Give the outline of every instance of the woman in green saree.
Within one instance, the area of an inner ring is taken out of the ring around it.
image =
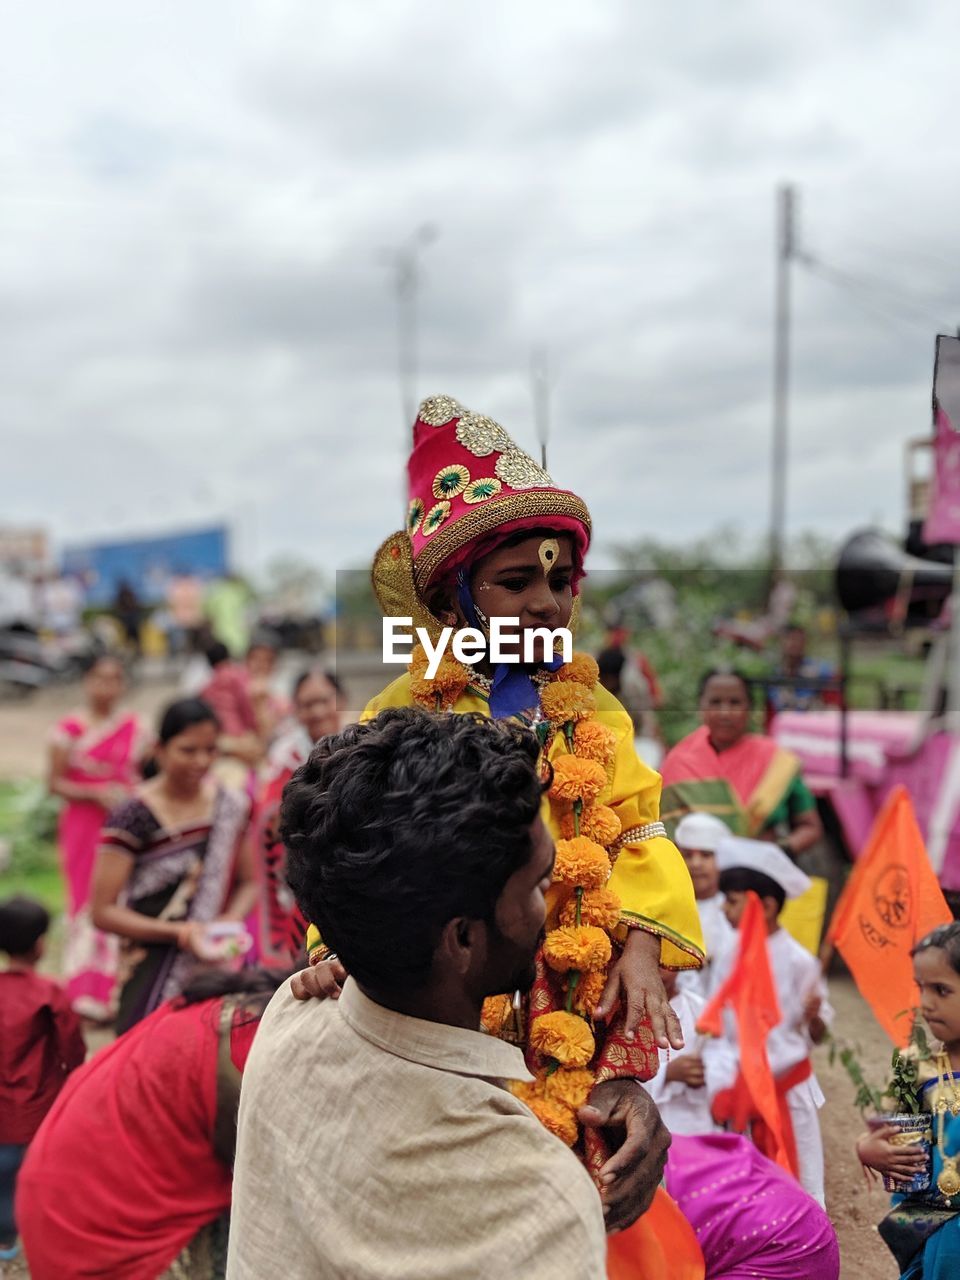
[[[700,712],[703,724],[669,751],[661,767],[663,782],[661,816],[671,837],[679,820],[688,812],[708,812],[722,819],[734,834],[773,841],[795,861],[821,839],[822,827],[813,796],[802,780],[798,759],[767,735],[750,733],[751,691],[747,679],[740,672],[717,670],[708,671],[700,683]],[[815,880],[811,891],[788,904],[784,925],[809,950],[816,952],[826,903],[826,882]]]

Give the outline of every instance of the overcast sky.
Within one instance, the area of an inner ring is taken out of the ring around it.
[[[288,549],[336,568],[365,563],[379,540],[402,523],[400,474],[407,442],[397,377],[396,312],[385,254],[427,221],[440,233],[422,255],[419,395],[442,391],[497,419],[534,450],[530,351],[546,348],[553,378],[550,471],[589,502],[599,549],[646,533],[684,540],[729,521],[757,533],[768,519],[775,184],[787,178],[800,187],[800,245],[843,273],[841,286],[797,269],[788,526],[836,535],[876,518],[896,529],[903,519],[903,442],[927,430],[935,332],[960,325],[958,3],[618,3],[253,0],[1,0],[0,5],[0,489],[4,521],[47,524],[59,542],[168,529],[224,516],[238,523],[240,561],[259,564]]]

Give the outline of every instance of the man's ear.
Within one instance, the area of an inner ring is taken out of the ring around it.
[[[482,923],[462,917],[458,917],[449,921],[442,931],[436,954],[438,959],[451,971],[457,974],[466,974],[480,957],[480,950],[484,944]]]

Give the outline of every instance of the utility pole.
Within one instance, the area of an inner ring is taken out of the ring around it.
[[[547,465],[547,448],[550,426],[549,381],[547,355],[543,349],[535,349],[532,354],[531,366],[532,388],[534,407],[534,416],[537,438],[540,445],[541,465],[546,471]]]
[[[792,185],[781,185],[776,194],[777,223],[775,321],[770,538],[770,586],[772,591],[782,573],[785,554],[787,479],[790,312],[790,265],[796,251],[795,230],[796,192]]]
[[[394,286],[397,303],[398,368],[404,421],[404,440],[415,419],[417,407],[418,345],[418,301],[420,277],[420,252],[437,238],[438,229],[430,224],[421,224],[403,245],[389,252],[389,260],[394,270]]]

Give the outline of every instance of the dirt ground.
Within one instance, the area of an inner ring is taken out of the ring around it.
[[[853,1089],[838,1063],[831,1067],[824,1048],[815,1051],[815,1066],[828,1102],[820,1113],[825,1152],[827,1207],[840,1239],[842,1280],[893,1280],[899,1272],[875,1228],[886,1209],[887,1198],[881,1189],[867,1186],[854,1152],[855,1139],[864,1126],[852,1102]],[[46,736],[55,721],[77,703],[78,690],[60,687],[42,691],[28,702],[0,705],[0,777],[33,777],[42,776]],[[876,1076],[882,1076],[889,1050],[886,1040],[849,978],[839,977],[830,980],[831,998],[836,1010],[835,1032],[844,1041],[861,1046],[865,1062],[877,1062]],[[176,682],[162,672],[155,672],[132,687],[129,702],[152,723],[160,706],[175,694]],[[367,696],[365,681],[359,680],[349,711],[355,714]],[[6,1280],[22,1280],[29,1274],[22,1263],[7,1264]],[[103,1046],[105,1037],[101,1031],[91,1042],[91,1051]]]

